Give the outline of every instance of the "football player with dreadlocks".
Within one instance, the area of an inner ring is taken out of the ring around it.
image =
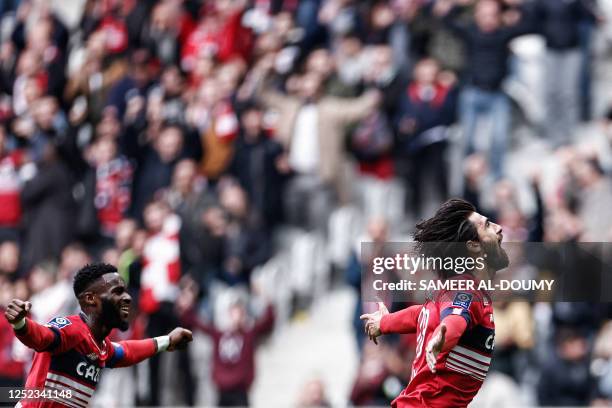
[[[393,408],[440,407],[467,407],[480,388],[488,372],[493,351],[495,330],[492,303],[489,293],[483,290],[456,291],[442,290],[437,292],[422,305],[415,305],[391,314],[381,301],[378,311],[360,316],[365,322],[365,329],[370,338],[376,342],[377,337],[386,334],[398,334],[417,333],[416,351],[409,384],[392,403]],[[478,281],[492,279],[497,271],[508,266],[509,258],[502,246],[502,228],[477,212],[473,205],[461,199],[453,199],[443,203],[433,217],[417,224],[414,238],[428,256],[462,256],[484,259],[484,268],[476,269],[460,274],[451,270],[437,271],[440,279],[472,280],[474,284],[458,286],[478,288]]]

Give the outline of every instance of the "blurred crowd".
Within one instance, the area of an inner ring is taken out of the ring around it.
[[[33,301],[32,317],[41,322],[77,310],[70,280],[87,262],[102,261],[117,265],[134,299],[133,324],[127,333],[114,333],[116,339],[163,335],[178,324],[191,327],[210,338],[213,403],[222,406],[247,405],[256,371],[255,356],[258,342],[292,320],[307,315],[313,302],[331,292],[351,288],[356,297],[355,317],[372,306],[359,301],[360,275],[358,240],[381,242],[408,236],[414,223],[449,196],[464,196],[503,227],[506,241],[599,242],[612,239],[612,98],[603,98],[606,109],[595,112],[594,89],[606,83],[594,70],[612,57],[605,0],[129,0],[85,0],[77,19],[70,22],[61,1],[2,0],[0,28],[0,308],[14,297]],[[496,305],[496,366],[480,398],[516,397],[515,405],[612,405],[612,311],[605,303],[545,303],[530,301]],[[414,343],[410,336],[385,341],[378,348],[366,341],[356,320],[355,337],[360,361],[353,388],[342,402],[358,405],[387,405],[408,381]],[[157,357],[143,370],[124,370],[124,374],[105,373],[113,387],[104,405],[162,405],[163,365]],[[16,343],[4,319],[0,319],[0,386],[21,385],[32,355]],[[202,366],[186,351],[171,361],[181,378],[171,404],[196,404]],[[319,378],[304,379],[303,392],[294,399],[299,406],[332,406],[325,385]],[[542,147],[522,154],[519,165],[509,163],[512,154],[533,143]],[[541,75],[531,75],[533,49]],[[516,41],[527,41],[528,56],[521,53]],[[510,398],[490,404],[513,406]]]

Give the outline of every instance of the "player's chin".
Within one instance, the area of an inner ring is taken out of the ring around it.
[[[129,328],[129,321],[126,319],[121,319],[117,325],[117,327],[119,330],[124,332],[128,330]]]
[[[504,249],[500,247],[497,255],[493,260],[493,261],[490,266],[492,266],[495,271],[498,271],[507,268],[509,265],[509,258],[507,253]]]
[[[125,331],[129,329],[129,312],[124,309],[120,309],[117,314],[115,319],[114,319],[116,323],[115,327],[122,331]]]

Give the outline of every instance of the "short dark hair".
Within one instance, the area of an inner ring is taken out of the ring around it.
[[[466,256],[467,249],[462,245],[458,245],[455,243],[464,243],[470,241],[478,241],[478,234],[476,226],[469,219],[472,213],[476,212],[475,206],[468,202],[462,199],[455,198],[444,202],[436,212],[434,216],[417,224],[413,239],[420,244],[419,248],[424,255],[428,257],[449,257]],[[437,271],[444,274],[443,271]]]
[[[116,273],[117,269],[115,266],[104,263],[95,263],[91,264],[87,264],[77,272],[74,279],[73,288],[76,297],[79,297],[91,284],[102,276],[108,273]]]
[[[248,100],[239,106],[239,112],[241,117],[246,113],[251,111],[255,111],[262,112],[265,110],[263,106],[259,101],[255,100]]]
[[[164,119],[162,123],[161,128],[161,132],[165,131],[169,129],[177,129],[180,133],[184,140],[185,134],[185,128],[179,120],[173,119]]]

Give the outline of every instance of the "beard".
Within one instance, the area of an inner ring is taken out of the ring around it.
[[[492,271],[498,271],[505,268],[509,266],[509,258],[506,252],[497,241],[492,242],[484,244],[484,250],[486,255],[486,259],[487,265]]]
[[[106,299],[102,299],[102,306],[101,317],[103,322],[114,328],[117,328],[123,332],[129,329],[129,322],[121,318],[121,315],[119,310],[113,303]]]

